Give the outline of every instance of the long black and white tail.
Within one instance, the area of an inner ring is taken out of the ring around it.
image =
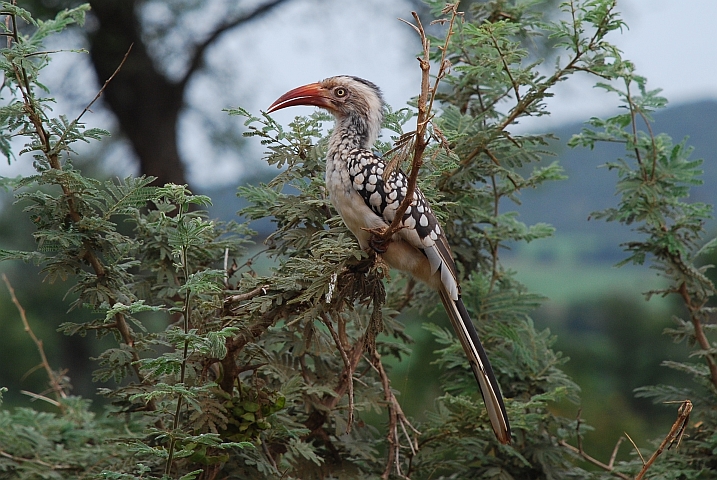
[[[485,351],[480,341],[476,330],[460,297],[456,300],[452,299],[450,294],[442,287],[439,293],[452,324],[458,336],[469,361],[480,389],[492,427],[497,438],[502,444],[509,444],[511,440],[510,426],[500,389]]]

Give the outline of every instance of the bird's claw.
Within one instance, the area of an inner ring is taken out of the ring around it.
[[[386,239],[382,238],[382,234],[384,233],[385,229],[366,229],[371,235],[369,241],[369,245],[373,251],[379,254],[384,254],[388,249],[391,239]]]

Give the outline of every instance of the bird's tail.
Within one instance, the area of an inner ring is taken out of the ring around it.
[[[500,389],[485,351],[479,339],[477,332],[459,295],[458,300],[453,300],[448,292],[442,287],[439,291],[445,308],[467,356],[479,386],[493,430],[498,440],[503,444],[509,444],[511,439],[510,426]]]

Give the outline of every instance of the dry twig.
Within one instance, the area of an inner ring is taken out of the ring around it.
[[[18,310],[25,330],[36,345],[41,359],[41,364],[47,373],[50,385],[58,400],[67,398],[67,395],[62,386],[61,376],[52,370],[45,353],[42,340],[37,338],[32,329],[27,319],[25,311],[16,296],[14,289],[6,275],[3,272],[2,277],[10,294],[12,302]],[[56,406],[62,410],[63,408],[62,404],[58,402]]]
[[[634,478],[634,480],[642,480],[649,469],[666,448],[668,449],[675,445],[679,445],[686,429],[693,406],[690,400],[682,401],[678,410],[678,416],[672,427],[657,449],[646,462],[644,458],[635,443],[627,433],[625,434],[629,441],[630,441],[643,462],[643,466],[639,473]],[[614,471],[614,463],[619,446],[624,439],[621,437],[617,443],[612,453],[609,463],[606,464],[592,457],[583,451],[579,433],[578,431],[578,448],[569,444],[564,440],[560,440],[559,444],[579,455],[588,462],[605,470],[622,479],[629,480],[632,478],[619,472]],[[580,419],[578,415],[578,430],[580,423]]]
[[[569,444],[564,440],[560,440],[559,443],[562,446],[568,449],[581,456],[582,458],[590,463],[603,469],[606,471],[610,472],[620,478],[626,480],[630,480],[630,476],[614,471],[614,466],[612,463],[615,457],[611,457],[611,464],[606,464],[600,461],[589,455],[584,451],[573,446]],[[615,451],[621,442],[619,441],[616,447]]]
[[[559,440],[559,444],[577,454],[588,462],[609,472],[624,480],[630,480],[630,477],[619,472],[614,471],[614,462],[616,458],[618,449],[624,438],[621,437],[615,445],[608,464],[606,464],[598,460],[586,453],[583,449],[580,428],[582,423],[581,414],[581,410],[579,410],[577,415],[576,424],[576,430],[578,447],[575,447],[569,444],[564,440]]]
[[[672,427],[657,449],[652,455],[644,464],[641,470],[635,478],[635,480],[639,480],[643,479],[647,471],[653,464],[659,455],[663,452],[665,448],[671,448],[673,444],[679,445],[689,420],[693,405],[689,399],[682,401],[678,410],[678,416]]]
[[[386,480],[389,478],[394,466],[399,477],[405,479],[409,478],[402,473],[400,466],[400,453],[401,445],[398,429],[399,425],[405,437],[407,438],[412,455],[417,454],[418,442],[416,438],[412,438],[408,432],[409,428],[416,436],[421,434],[408,420],[402,410],[400,404],[393,393],[390,386],[390,381],[381,361],[381,357],[377,351],[373,350],[369,362],[379,375],[384,391],[384,396],[387,406],[389,415],[388,436],[389,448],[386,466],[381,478]]]
[[[418,15],[414,10],[412,14],[415,24],[402,19],[399,19],[413,28],[420,36],[423,49],[422,56],[417,58],[421,69],[421,87],[418,100],[417,127],[414,133],[412,163],[405,197],[396,211],[394,219],[388,228],[372,231],[376,243],[380,245],[390,241],[393,235],[400,229],[404,214],[413,201],[415,193],[419,170],[422,164],[423,155],[428,144],[428,139],[426,134],[431,115],[433,104],[440,80],[449,72],[451,65],[446,56],[455,21],[461,13],[457,11],[458,3],[448,5],[444,10],[445,14],[450,13],[449,26],[444,45],[440,49],[442,53],[438,74],[432,87],[430,83],[430,42]],[[384,178],[388,178],[393,168],[387,168],[384,173]]]
[[[224,300],[225,304],[235,303],[251,299],[261,294],[265,294],[270,285],[262,285],[250,291],[242,294],[231,295]]]

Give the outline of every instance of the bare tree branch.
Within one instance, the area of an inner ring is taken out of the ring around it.
[[[41,364],[47,373],[50,385],[58,400],[68,398],[63,388],[60,376],[53,371],[49,363],[45,353],[42,340],[38,339],[35,335],[27,319],[25,310],[20,303],[15,294],[15,291],[6,275],[3,272],[2,277],[10,294],[12,301],[18,310],[25,330],[36,345],[41,359]],[[56,406],[63,410],[62,404],[58,403]]]
[[[256,19],[269,12],[281,4],[286,3],[291,0],[272,0],[249,12],[245,12],[234,18],[227,20],[218,27],[203,41],[196,46],[190,60],[187,70],[179,83],[183,90],[191,77],[201,66],[205,52],[212,45],[226,32],[236,27]]]
[[[642,480],[650,467],[655,461],[659,455],[663,452],[665,448],[669,448],[676,443],[678,447],[688,423],[693,406],[692,402],[689,400],[684,400],[681,404],[678,410],[678,417],[667,435],[653,454],[645,463],[642,469],[635,478],[635,480]]]

